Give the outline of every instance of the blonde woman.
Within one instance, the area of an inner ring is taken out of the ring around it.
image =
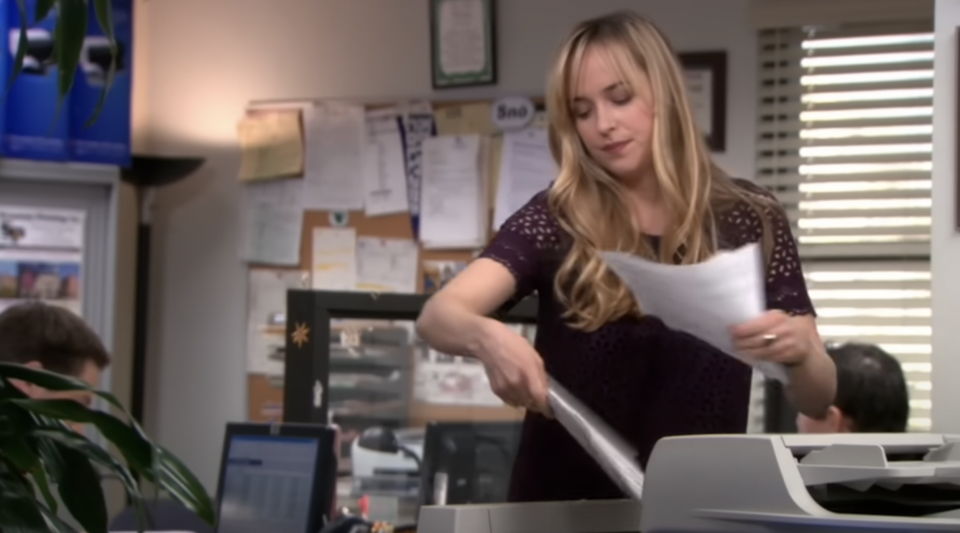
[[[623,494],[556,421],[551,419],[546,399],[547,373],[563,384],[636,446],[643,467],[656,441],[668,435],[745,432],[752,369],[693,337],[669,330],[654,316],[644,316],[625,287],[597,255],[602,250],[626,251],[667,263],[684,264],[702,262],[721,250],[760,241],[766,260],[767,314],[730,331],[738,348],[761,359],[783,362],[790,370],[789,394],[798,410],[816,419],[832,404],[836,372],[818,336],[793,237],[784,212],[769,193],[747,181],[732,179],[713,163],[692,115],[678,61],[662,33],[650,21],[626,11],[588,21],[578,26],[562,48],[551,74],[547,95],[552,149],[561,169],[551,188],[536,195],[505,223],[484,253],[429,301],[418,321],[418,333],[437,350],[476,357],[485,364],[493,390],[507,403],[528,409],[510,489],[511,501],[533,501],[617,498]],[[536,346],[488,315],[536,291],[540,298]]]

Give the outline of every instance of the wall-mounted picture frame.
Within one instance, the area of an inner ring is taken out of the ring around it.
[[[496,0],[429,0],[432,86],[437,89],[491,85],[497,84]]]
[[[704,134],[708,145],[715,152],[724,152],[726,148],[727,84],[727,51],[706,51],[702,52],[678,53],[686,78],[688,93],[695,118]]]

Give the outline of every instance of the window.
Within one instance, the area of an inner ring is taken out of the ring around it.
[[[877,344],[900,359],[909,382],[911,402],[910,430],[930,431],[930,235],[933,69],[933,39],[932,20],[925,23],[768,29],[760,32],[760,100],[757,181],[776,193],[794,226],[811,296],[818,311],[821,336],[828,341],[861,341]]]

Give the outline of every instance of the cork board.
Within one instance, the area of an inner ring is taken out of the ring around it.
[[[499,135],[489,116],[490,100],[432,102],[439,135],[476,134],[488,135],[493,146],[490,162],[490,169],[499,169]],[[426,404],[413,399],[413,384],[411,379],[409,399],[411,398],[409,417],[411,426],[418,427],[432,421],[480,420],[484,421],[521,419],[524,411],[506,407],[482,407]],[[345,226],[355,229],[357,237],[370,237],[404,239],[413,239],[413,230],[410,215],[405,213],[367,218],[363,211],[349,211]],[[279,419],[283,390],[272,384],[266,376],[250,374],[248,378],[248,416],[251,421],[267,421]],[[300,269],[311,272],[313,235],[314,228],[331,227],[330,211],[305,211],[303,219]],[[417,291],[423,293],[423,266],[425,261],[470,261],[477,250],[425,250],[420,246],[417,279]],[[490,216],[492,220],[496,186],[496,171],[488,175]],[[367,105],[368,110],[386,107],[390,104]],[[543,100],[535,97],[534,104],[542,106]],[[415,355],[411,352],[411,366]]]

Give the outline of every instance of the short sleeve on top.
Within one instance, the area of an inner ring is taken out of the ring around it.
[[[550,212],[547,200],[547,191],[540,191],[503,223],[488,246],[479,256],[496,261],[508,269],[515,278],[517,289],[511,301],[514,303],[524,298],[536,290],[539,281],[544,272],[544,257],[549,251],[556,250],[560,243],[560,233],[558,224]]]
[[[792,233],[788,217],[779,205],[775,208],[768,208],[764,214],[768,222],[768,229],[772,234],[772,246],[766,271],[765,287],[767,309],[780,309],[789,315],[815,315],[815,310],[808,293],[801,266],[796,240]],[[741,207],[729,214],[728,220],[745,240],[755,242],[762,239],[762,225],[758,216],[752,209]],[[776,197],[767,189],[746,180],[737,179],[736,183],[749,192],[776,201]]]
[[[816,315],[815,311],[807,289],[801,266],[796,239],[792,233],[788,218],[781,208],[769,213],[770,229],[773,235],[773,244],[767,268],[766,289],[767,305],[769,309],[779,309],[791,315]]]

